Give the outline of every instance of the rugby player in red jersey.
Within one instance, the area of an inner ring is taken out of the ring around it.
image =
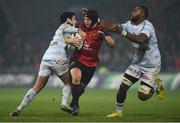
[[[71,86],[72,96],[73,98],[71,104],[69,105],[73,108],[72,115],[78,115],[79,113],[79,97],[84,93],[85,89],[85,88],[88,84],[93,76],[94,73],[97,65],[99,63],[99,59],[98,54],[101,46],[104,41],[108,44],[109,47],[114,47],[115,43],[113,39],[107,33],[103,27],[101,26],[99,16],[98,18],[98,13],[94,10],[87,10],[84,14],[84,22],[79,25],[79,28],[85,32],[86,34],[86,39],[84,40],[84,44],[82,48],[83,49],[77,50],[75,51],[73,57],[71,61],[70,73],[72,78],[72,82]]]

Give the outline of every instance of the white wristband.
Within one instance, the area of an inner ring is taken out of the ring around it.
[[[127,31],[123,30],[122,29],[121,36],[122,34],[125,38],[127,35]]]

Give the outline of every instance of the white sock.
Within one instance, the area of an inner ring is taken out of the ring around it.
[[[125,103],[116,103],[116,112],[121,113],[122,113],[123,105]]]
[[[24,97],[21,103],[18,107],[17,110],[21,112],[24,108],[24,106],[25,108],[27,104],[31,102],[34,97],[35,97],[37,93],[36,92],[33,88],[29,89],[28,91]]]
[[[68,99],[71,92],[71,90],[70,85],[64,85],[62,91],[62,105],[67,105]]]

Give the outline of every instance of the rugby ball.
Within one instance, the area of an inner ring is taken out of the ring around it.
[[[78,33],[74,33],[73,36],[78,39],[82,39],[81,35]],[[78,47],[76,48],[79,50],[83,47],[83,43]]]

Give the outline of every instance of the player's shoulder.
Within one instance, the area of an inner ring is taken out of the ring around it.
[[[145,20],[144,23],[145,21],[145,25],[146,29],[150,30],[154,32],[155,30],[154,26],[153,25],[149,20]]]
[[[132,24],[131,20],[127,20],[129,21],[125,21],[122,23],[120,24],[124,27],[127,28],[132,26]]]
[[[148,20],[144,20],[145,25],[152,27],[153,27],[153,24]]]
[[[64,23],[60,25],[60,29],[64,29],[70,27],[71,27],[71,25],[67,23]]]

